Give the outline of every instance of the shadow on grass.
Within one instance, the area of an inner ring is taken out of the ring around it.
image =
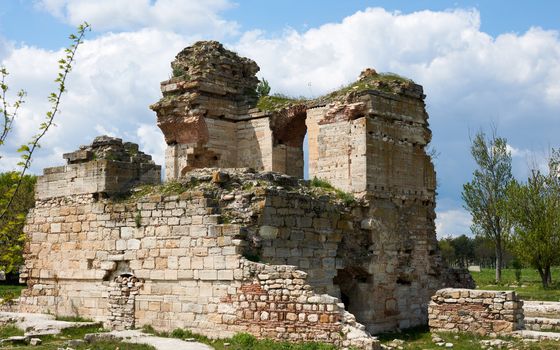
[[[391,332],[383,333],[375,335],[381,342],[391,341],[395,339],[401,339],[407,341],[415,341],[423,339],[427,339],[430,338],[430,330],[428,326],[419,326],[417,327],[410,328],[396,332]]]

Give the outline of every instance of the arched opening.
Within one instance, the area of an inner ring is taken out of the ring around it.
[[[359,266],[349,266],[337,271],[337,275],[333,278],[333,283],[339,287],[340,291],[340,298],[343,303],[346,310],[354,314],[358,318],[366,304],[366,299],[368,299],[368,294],[365,290],[364,287],[370,282],[371,276],[365,269]]]

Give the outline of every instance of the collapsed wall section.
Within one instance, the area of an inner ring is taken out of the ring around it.
[[[523,302],[514,291],[492,291],[465,289],[457,289],[448,288],[439,290],[432,298],[429,308],[429,325],[431,330],[439,332],[468,332],[477,334],[481,336],[489,336],[506,335],[523,328],[524,320]]]
[[[377,344],[345,310],[339,299],[321,293],[335,290],[332,279],[319,272],[324,269],[329,277],[335,275],[336,243],[342,236],[338,218],[328,218],[334,210],[328,203],[317,202],[298,191],[278,190],[282,186],[294,186],[298,180],[284,176],[277,176],[278,182],[271,183],[268,174],[244,173],[242,181],[225,173],[190,174],[194,178],[175,193],[162,196],[159,189],[122,202],[97,198],[92,195],[77,195],[38,200],[35,208],[30,212],[25,230],[30,239],[26,251],[25,278],[29,287],[22,293],[20,309],[27,312],[47,312],[59,315],[77,315],[102,321],[114,328],[129,328],[149,324],[160,330],[185,328],[211,336],[226,336],[243,331],[262,337],[299,341],[314,340],[369,349]],[[249,261],[243,256],[275,264],[271,265]],[[305,273],[297,266],[310,266]],[[300,257],[296,262],[291,260],[292,255]],[[301,203],[299,208],[291,206],[296,202]]]
[[[62,155],[68,164],[63,166],[53,167],[44,169],[44,173],[39,179],[36,186],[36,198],[43,199],[73,195],[95,194],[100,195],[108,195],[122,193],[139,184],[153,184],[161,182],[161,167],[153,162],[150,156],[139,151],[138,145],[130,142],[123,143],[121,139],[104,136],[100,136],[95,138],[91,145],[81,146],[79,150]]]
[[[348,302],[348,310],[373,333],[425,324],[427,319],[427,305],[432,294],[442,286],[445,273],[438,250],[435,232],[435,172],[426,148],[431,139],[422,87],[404,78],[383,76],[370,69],[363,72],[357,82],[329,96],[325,102],[318,100],[307,112],[307,124],[309,144],[309,176],[326,180],[336,187],[353,194],[365,202],[358,216],[363,220],[358,224],[362,230],[361,244],[368,244],[362,249],[350,249],[348,243],[341,251],[346,265],[337,275],[342,295]],[[351,247],[361,247],[354,242]]]
[[[256,108],[258,98],[256,89],[258,81],[256,74],[259,68],[255,62],[226,49],[220,43],[213,41],[201,41],[181,51],[172,63],[173,77],[161,83],[162,99],[149,107],[157,113],[158,124],[164,135],[167,144],[166,155],[166,178],[170,180],[182,178],[191,170],[208,167],[217,168],[249,167],[259,171],[277,171],[303,178],[303,138],[305,134],[305,107],[302,105],[275,112],[263,112]]]

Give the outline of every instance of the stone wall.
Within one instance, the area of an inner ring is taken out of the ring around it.
[[[500,334],[507,334],[523,328],[523,303],[513,291],[491,291],[447,288],[438,291],[432,298],[429,308],[429,326],[432,331],[469,332],[485,336],[492,336]]]
[[[361,347],[371,346],[362,331],[373,333],[427,324],[429,300],[434,291],[463,279],[449,273],[442,264],[435,235],[435,171],[425,148],[431,139],[421,86],[398,76],[380,75],[369,68],[350,86],[312,101],[290,100],[270,109],[256,107],[257,65],[214,42],[199,42],[179,53],[172,64],[174,78],[161,83],[163,98],[152,106],[166,141],[166,179],[173,180],[162,185],[131,188],[135,184],[155,183],[159,178],[159,168],[132,145],[102,137],[98,146],[87,147],[68,155],[69,166],[47,170],[38,182],[37,202],[27,221],[26,271],[21,275],[29,285],[22,298],[21,310],[89,317],[106,322],[115,329],[150,324],[159,329],[185,327],[204,334],[228,335],[241,331],[280,339],[323,340],[342,345],[347,339],[365,339]],[[309,175],[329,182],[303,182],[303,141],[307,132],[309,143]]]
[[[342,345],[346,340],[341,335],[343,331],[362,334],[356,341],[364,346],[375,343],[351,317],[345,316],[344,304],[336,297],[338,289],[333,283],[337,250],[336,245],[345,229],[352,226],[332,214],[338,206],[329,202],[315,201],[305,195],[278,190],[279,185],[298,184],[298,179],[280,176],[271,187],[266,176],[246,172],[244,181],[219,172],[212,183],[212,173],[201,172],[176,195],[153,194],[121,202],[84,195],[69,196],[39,200],[29,216],[25,230],[30,238],[26,251],[26,270],[20,277],[27,279],[28,287],[22,294],[20,310],[28,312],[45,312],[61,315],[78,315],[105,322],[111,328],[127,328],[149,324],[158,329],[188,328],[214,337],[218,328],[223,336],[246,330],[256,335],[295,340],[320,340]],[[275,264],[270,266],[245,260],[244,255]],[[232,194],[225,188],[238,188]],[[307,273],[297,269],[301,266],[306,267]],[[334,296],[320,295],[332,291]]]
[[[159,183],[161,179],[161,167],[154,164],[150,156],[139,151],[138,145],[130,142],[123,143],[121,139],[101,136],[94,139],[92,145],[82,146],[75,152],[63,154],[68,163],[67,165],[49,168],[45,169],[36,186],[36,197],[42,199],[79,194],[90,194],[94,193],[107,195],[125,192],[136,185],[146,183]]]

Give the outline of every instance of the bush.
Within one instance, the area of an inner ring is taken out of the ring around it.
[[[241,347],[249,349],[253,348],[257,340],[254,336],[247,333],[238,333],[232,337],[232,343],[236,345],[243,346]]]
[[[263,78],[263,79],[260,80],[258,85],[257,86],[257,95],[259,98],[264,96],[268,96],[271,90],[271,88],[268,82],[268,81]]]

